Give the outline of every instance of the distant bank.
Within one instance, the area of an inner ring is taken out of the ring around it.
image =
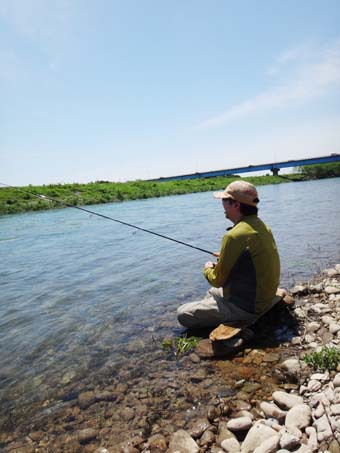
[[[85,184],[59,184],[21,187],[30,192],[43,195],[73,205],[80,206],[150,198],[199,192],[218,190],[225,188],[228,184],[236,179],[241,179],[237,176],[223,176],[225,177],[206,178],[190,180],[183,180],[163,182],[137,180],[130,182],[121,183],[102,181]],[[52,209],[60,207],[57,203],[37,198],[31,195],[9,188],[0,188],[0,215]],[[281,176],[267,176],[247,177],[243,179],[256,185],[274,184],[305,180],[340,176],[340,163],[335,164],[327,164],[304,167],[300,168],[300,173]]]

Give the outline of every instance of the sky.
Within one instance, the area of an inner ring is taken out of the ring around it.
[[[0,0],[0,182],[16,185],[147,179],[277,161],[340,153],[340,0],[96,0]]]

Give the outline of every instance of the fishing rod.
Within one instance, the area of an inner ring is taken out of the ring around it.
[[[183,245],[209,254],[215,256],[213,252],[203,249],[173,238],[151,231],[123,221],[116,219],[85,208],[70,204],[66,202],[58,200],[54,198],[39,194],[23,189],[0,182],[0,184],[4,186],[35,197],[40,199],[47,200],[53,202],[58,203],[64,206],[80,210],[96,216],[104,218],[141,231],[172,241]]]

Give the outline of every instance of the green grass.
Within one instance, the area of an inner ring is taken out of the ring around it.
[[[175,339],[163,339],[161,343],[162,349],[168,353],[172,353],[177,358],[193,350],[197,345],[201,338],[193,336],[189,337],[183,336],[185,337],[179,337]]]
[[[214,178],[204,178],[192,180],[185,180],[164,182],[142,181],[135,181],[123,183],[108,182],[102,181],[85,184],[58,184],[50,185],[21,187],[21,189],[26,190],[35,194],[40,194],[73,205],[80,206],[124,201],[183,194],[218,190],[222,190],[231,182],[236,179],[242,179],[235,177],[218,177]],[[59,203],[41,199],[34,196],[16,190],[11,188],[0,188],[0,215],[19,213],[29,211],[35,211],[53,209],[62,207]],[[264,176],[241,178],[258,186],[266,184],[275,184],[289,182],[285,179],[275,176]],[[297,177],[298,175],[291,175],[289,177]]]
[[[338,365],[340,364],[340,349],[335,347],[323,347],[320,352],[313,352],[305,355],[303,359],[305,363],[306,363],[315,370],[325,371],[326,370],[336,370]]]

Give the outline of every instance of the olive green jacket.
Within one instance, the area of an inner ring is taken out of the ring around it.
[[[239,223],[238,223],[223,237],[219,259],[215,267],[205,269],[204,274],[211,285],[215,287],[223,287],[223,295],[225,300],[250,313],[260,314],[268,309],[278,288],[280,276],[280,261],[274,238],[270,229],[255,215],[245,216]]]

